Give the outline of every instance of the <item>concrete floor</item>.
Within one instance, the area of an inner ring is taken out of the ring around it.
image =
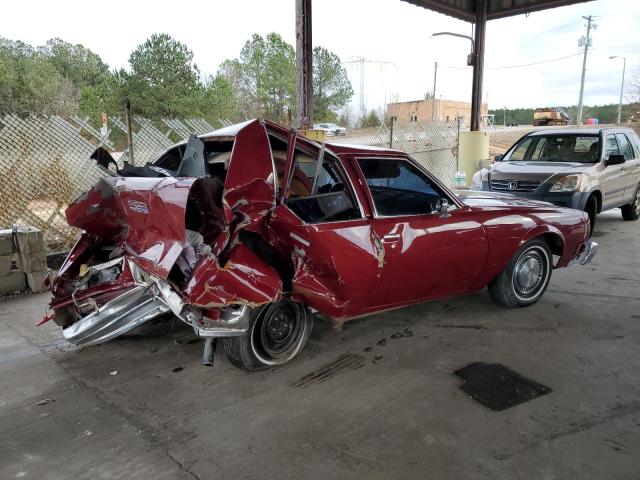
[[[0,478],[69,479],[132,478],[176,479],[243,478],[268,479],[398,478],[469,479],[639,479],[640,473],[640,222],[623,222],[618,211],[599,216],[596,235],[602,247],[593,265],[555,271],[548,291],[538,305],[514,312],[495,305],[485,293],[403,309],[352,322],[339,334],[317,332],[300,359],[273,371],[250,374],[231,367],[219,350],[213,369],[200,366],[201,347],[186,329],[159,336],[122,339],[98,347],[75,349],[65,344],[54,324],[34,328],[49,298],[44,294],[4,300],[0,305]],[[453,371],[475,361],[499,362],[553,389],[552,393],[501,412],[491,411],[465,395]],[[334,361],[324,377],[306,376]],[[414,335],[390,338],[406,328]],[[54,402],[37,405],[47,398]]]

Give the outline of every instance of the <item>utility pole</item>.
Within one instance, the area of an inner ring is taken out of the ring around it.
[[[609,59],[614,59],[618,58],[623,60],[623,64],[622,77],[620,91],[620,95],[618,108],[617,115],[617,123],[620,124],[621,122],[621,116],[623,97],[624,84],[626,65],[626,57],[618,56],[610,56]]]
[[[365,72],[365,61],[364,57],[360,57],[360,103],[361,113],[363,120],[366,116],[366,109],[364,96],[365,88],[364,90]]]
[[[582,69],[579,100],[578,109],[576,122],[576,126],[580,126],[582,122],[583,106],[583,100],[584,88],[586,69],[586,65],[588,53],[588,49],[591,45],[591,30],[596,28],[596,24],[593,24],[593,19],[591,15],[587,17],[581,17],[587,20],[587,30],[586,37],[579,38],[579,46],[584,46],[583,62]]]
[[[506,109],[507,111],[506,107],[504,107],[503,122],[503,126],[506,127]]]
[[[432,113],[431,117],[432,123],[435,119],[435,109],[436,95],[437,75],[438,63],[437,61],[435,62],[434,73],[433,87],[431,103],[432,103]]]
[[[313,102],[312,79],[313,74],[312,67],[312,4],[311,0],[295,0],[296,50],[296,85],[297,93],[296,97],[297,111],[297,128],[304,129],[311,129],[313,122]]]

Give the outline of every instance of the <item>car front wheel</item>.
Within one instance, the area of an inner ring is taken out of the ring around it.
[[[285,299],[279,302],[269,304],[263,307],[257,308],[252,312],[248,331],[244,336],[224,338],[224,348],[230,362],[237,367],[247,370],[261,370],[286,363],[299,354],[307,343],[313,324],[313,320],[302,304]]]
[[[623,219],[628,221],[637,220],[640,218],[640,184],[635,193],[634,198],[631,203],[622,206],[621,209]]]
[[[552,262],[552,255],[547,243],[541,239],[534,239],[524,244],[495,279],[488,286],[491,297],[497,302],[509,308],[516,308],[528,306],[536,303],[543,294],[549,283],[553,267]]]

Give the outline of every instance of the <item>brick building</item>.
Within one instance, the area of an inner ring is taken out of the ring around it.
[[[403,122],[420,121],[428,121],[432,119],[432,99],[391,103],[387,105],[387,120],[394,116],[397,121]],[[435,120],[450,122],[454,122],[457,116],[462,117],[462,123],[467,126],[470,122],[471,112],[471,104],[467,102],[439,99],[435,99]],[[481,115],[487,115],[487,104],[483,103],[481,107]]]

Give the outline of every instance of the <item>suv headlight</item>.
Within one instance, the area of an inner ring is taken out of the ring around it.
[[[487,182],[489,180],[488,175],[489,177],[489,172],[487,168],[483,168],[473,174],[472,181],[472,189],[482,190],[483,182]]]
[[[554,193],[563,192],[573,192],[579,189],[580,183],[580,175],[568,175],[559,179],[551,188],[548,192],[556,192]]]

